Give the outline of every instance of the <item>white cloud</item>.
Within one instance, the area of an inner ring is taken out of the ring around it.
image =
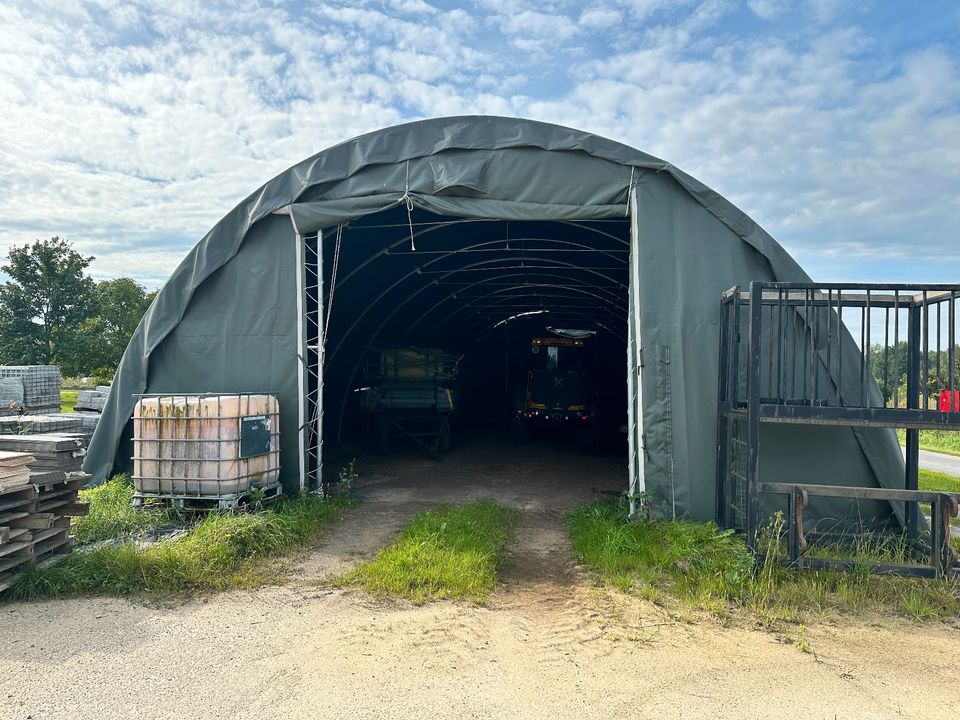
[[[780,14],[785,8],[786,3],[782,0],[747,0],[748,7],[759,17],[766,20],[770,20]]]
[[[592,8],[583,11],[579,17],[578,24],[582,27],[590,29],[604,29],[612,27],[623,21],[620,13],[614,10],[606,8]]]
[[[960,80],[956,47],[931,43],[900,51],[863,29],[838,6],[822,2],[807,13],[810,20],[834,19],[829,29],[784,27],[770,0],[750,0],[753,12],[770,18],[770,33],[743,37],[729,30],[730,4],[714,1],[681,3],[641,0],[583,6],[573,0],[481,0],[479,8],[449,10],[419,2],[328,2],[294,11],[250,1],[236,14],[204,3],[56,2],[54,10],[0,4],[0,25],[7,29],[0,50],[0,252],[38,237],[63,234],[97,257],[92,270],[100,277],[126,272],[157,285],[210,226],[257,186],[303,158],[354,135],[418,117],[472,113],[527,116],[597,132],[673,162],[741,205],[803,260],[833,269],[846,246],[852,256],[874,246],[877,258],[899,256],[906,237],[958,268],[952,229],[960,208]]]

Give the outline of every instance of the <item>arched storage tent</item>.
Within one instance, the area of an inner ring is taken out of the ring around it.
[[[371,133],[322,151],[271,180],[231,211],[194,247],[161,290],[127,348],[84,467],[98,479],[129,466],[133,395],[146,392],[274,392],[281,399],[282,481],[288,490],[315,484],[320,445],[313,433],[324,407],[324,436],[335,439],[349,422],[351,397],[364,348],[377,343],[419,344],[469,353],[508,318],[541,311],[560,321],[591,322],[620,349],[629,425],[631,482],[635,491],[644,485],[658,514],[706,519],[714,517],[719,307],[721,291],[756,280],[809,281],[799,265],[758,225],[721,196],[668,163],[621,144],[572,129],[511,118],[459,117],[415,122]],[[903,476],[903,462],[892,431],[765,427],[763,473],[782,481],[804,481],[814,474],[825,482],[890,486]]]

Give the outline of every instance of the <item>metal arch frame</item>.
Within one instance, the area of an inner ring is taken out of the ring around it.
[[[432,232],[446,229],[454,225],[475,222],[551,222],[570,226],[609,238],[626,247],[629,253],[629,242],[609,233],[578,222],[557,220],[549,220],[537,221],[533,220],[517,221],[502,219],[492,219],[473,218],[447,222],[413,232],[413,237],[417,238]],[[351,280],[354,276],[380,257],[394,255],[391,251],[393,248],[405,246],[412,236],[408,233],[366,259],[338,282],[341,286]],[[545,238],[517,238],[513,240],[535,239],[562,244],[567,244],[589,251],[607,255],[613,260],[626,264],[625,260],[609,254],[624,251],[600,250],[583,244],[570,241]],[[512,239],[504,238],[481,243],[450,251],[441,256],[441,259],[466,250],[474,250],[485,245],[507,242]],[[366,229],[363,225],[352,228],[358,231]],[[344,231],[350,229],[349,224],[344,224]],[[505,251],[513,253],[513,249]],[[403,255],[416,253],[400,253]],[[547,251],[547,249],[537,249]]]
[[[410,295],[401,303],[394,308],[373,332],[367,342],[368,343],[374,340],[399,311],[403,309],[407,304],[424,292],[435,285],[436,281],[422,287],[414,293]],[[624,310],[614,301],[579,288],[572,288],[566,285],[545,283],[541,283],[536,286],[580,292],[578,293],[590,296],[620,310]],[[486,295],[482,295],[474,296],[474,299],[481,299],[507,290],[520,289],[531,286],[529,282],[516,285],[513,287],[501,288]],[[344,335],[337,349],[341,347],[347,335],[355,328],[357,324],[373,306],[371,304]],[[517,276],[522,277],[528,277],[528,273],[515,273],[510,275],[499,277],[498,279]],[[453,293],[446,298],[435,304],[434,307],[446,301],[457,297],[457,293]],[[466,287],[474,287],[483,285],[486,281],[479,281]],[[461,309],[469,307],[469,302],[461,306]],[[381,297],[377,299],[376,303],[380,303],[383,293]],[[454,275],[459,270],[450,272]],[[557,276],[562,279],[564,276]],[[336,354],[332,353],[331,358]]]
[[[480,332],[484,332],[484,327],[490,320],[495,320],[494,324],[499,321],[490,315],[477,313],[480,317],[456,336],[449,336],[451,345],[458,346],[462,343],[471,335]],[[586,319],[592,318],[604,311],[598,306],[594,306],[592,313],[586,309],[580,310],[573,310],[566,308],[558,312],[547,307],[542,308],[553,314],[564,315],[571,317],[582,317]],[[605,329],[615,336],[622,339],[625,333],[625,325],[623,330],[615,330],[605,326]],[[539,309],[528,305],[529,309]],[[517,307],[517,311],[524,312]]]
[[[381,292],[354,320],[352,324],[341,335],[337,345],[328,356],[330,360],[336,357],[348,337],[373,308],[398,287],[407,280],[421,273],[422,268],[439,261],[456,252],[451,252],[407,273]],[[432,286],[439,285],[440,281],[465,270],[504,261],[500,259],[489,259],[470,264],[451,270],[437,279],[432,280],[410,295],[388,316],[387,321],[391,319],[399,309]],[[552,261],[567,266],[574,270],[592,274],[612,282],[617,282],[614,278],[592,270],[561,261]],[[387,322],[385,320],[370,337],[375,337]],[[529,270],[535,270],[537,266],[531,266]],[[475,284],[482,284],[482,280]],[[455,296],[457,292],[450,295]]]
[[[433,283],[423,287],[395,308],[371,335],[371,340],[377,336],[388,322],[409,302],[414,298],[431,287]],[[343,392],[340,410],[338,417],[337,436],[339,441],[341,437],[343,420],[345,413],[346,404],[349,397],[349,389]],[[583,290],[571,288],[561,285],[553,285],[552,287],[569,291],[576,291],[582,294],[589,295],[622,311],[615,303],[607,301],[603,298]],[[349,386],[353,384],[357,371],[362,363],[362,359],[358,359],[353,368],[349,376],[347,384]],[[484,296],[476,296],[478,299],[502,292],[504,288]],[[525,287],[529,287],[529,284],[522,284],[510,289],[521,289]],[[482,285],[484,281],[479,281],[470,286]],[[458,308],[458,311],[469,307],[465,305]],[[345,337],[338,346],[337,351],[341,347],[344,341]],[[457,312],[455,310],[448,318],[453,316]],[[351,329],[356,326],[356,321]],[[331,359],[335,353],[331,353]],[[451,271],[452,274],[458,271]]]
[[[600,297],[603,306],[612,309],[619,314],[617,319],[626,325],[627,319],[627,314],[625,309],[611,302],[606,301]],[[475,323],[466,331],[456,336],[447,335],[444,340],[450,340],[453,344],[457,344],[470,332],[475,332],[478,325],[482,325],[482,323]],[[472,310],[476,311],[476,308],[470,305],[465,305],[458,308],[444,319],[440,326],[446,326],[447,322],[454,316],[460,312],[467,310]],[[508,295],[504,299],[524,297],[539,297],[536,295]],[[548,286],[550,287],[566,291],[574,291],[572,289],[561,286]],[[479,296],[479,299],[485,299],[490,297],[496,293],[491,293],[486,296]],[[599,309],[602,306],[598,304],[592,306]],[[534,306],[530,305],[528,309],[536,309]],[[523,285],[518,287],[513,289],[522,289]],[[552,296],[553,297],[566,297],[560,295]]]
[[[461,293],[476,286],[485,284],[490,281],[497,281],[512,277],[527,277],[530,273],[517,273],[509,275],[499,276],[478,282],[466,284],[459,290],[452,293],[436,303],[419,317],[408,329],[400,339],[404,338],[428,316],[452,299],[460,299]],[[526,283],[522,285],[503,286],[503,291],[529,287],[552,287],[548,285]],[[439,325],[444,325],[451,316],[471,304],[468,303],[459,307],[440,321]],[[541,277],[553,277],[561,280],[567,277],[563,275],[556,275],[549,273],[536,273]],[[488,298],[494,292],[482,295],[466,296],[472,300]],[[628,287],[610,278],[625,291]],[[574,286],[562,285],[564,289],[574,289]],[[595,286],[587,286],[593,289],[600,289]]]

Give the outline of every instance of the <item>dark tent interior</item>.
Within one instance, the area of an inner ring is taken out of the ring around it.
[[[327,322],[324,371],[324,426],[325,444],[362,439],[366,430],[358,390],[364,385],[364,360],[371,348],[394,346],[438,348],[460,357],[458,413],[454,417],[458,435],[476,429],[504,428],[513,415],[531,363],[531,338],[553,335],[549,328],[587,330],[582,362],[597,413],[603,449],[626,445],[619,431],[626,418],[626,357],[629,226],[628,218],[575,222],[448,218],[402,205],[322,232],[325,311],[318,315],[314,303],[307,316]],[[308,346],[317,344],[318,322],[308,325]],[[308,267],[307,286],[315,289],[311,301],[316,304],[316,279]]]

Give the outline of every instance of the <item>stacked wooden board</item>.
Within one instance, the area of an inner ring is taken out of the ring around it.
[[[78,502],[78,492],[90,476],[82,473],[66,473],[58,471],[30,475],[29,466],[33,458],[27,453],[0,452],[0,592],[13,584],[25,567],[32,563],[43,566],[56,562],[66,556],[72,549],[70,530],[71,517],[85,515],[88,511],[88,504]]]
[[[89,439],[85,434],[63,433],[47,433],[32,435],[0,435],[0,451],[27,453],[33,457],[29,467],[33,473],[54,471],[73,472],[80,470]]]

